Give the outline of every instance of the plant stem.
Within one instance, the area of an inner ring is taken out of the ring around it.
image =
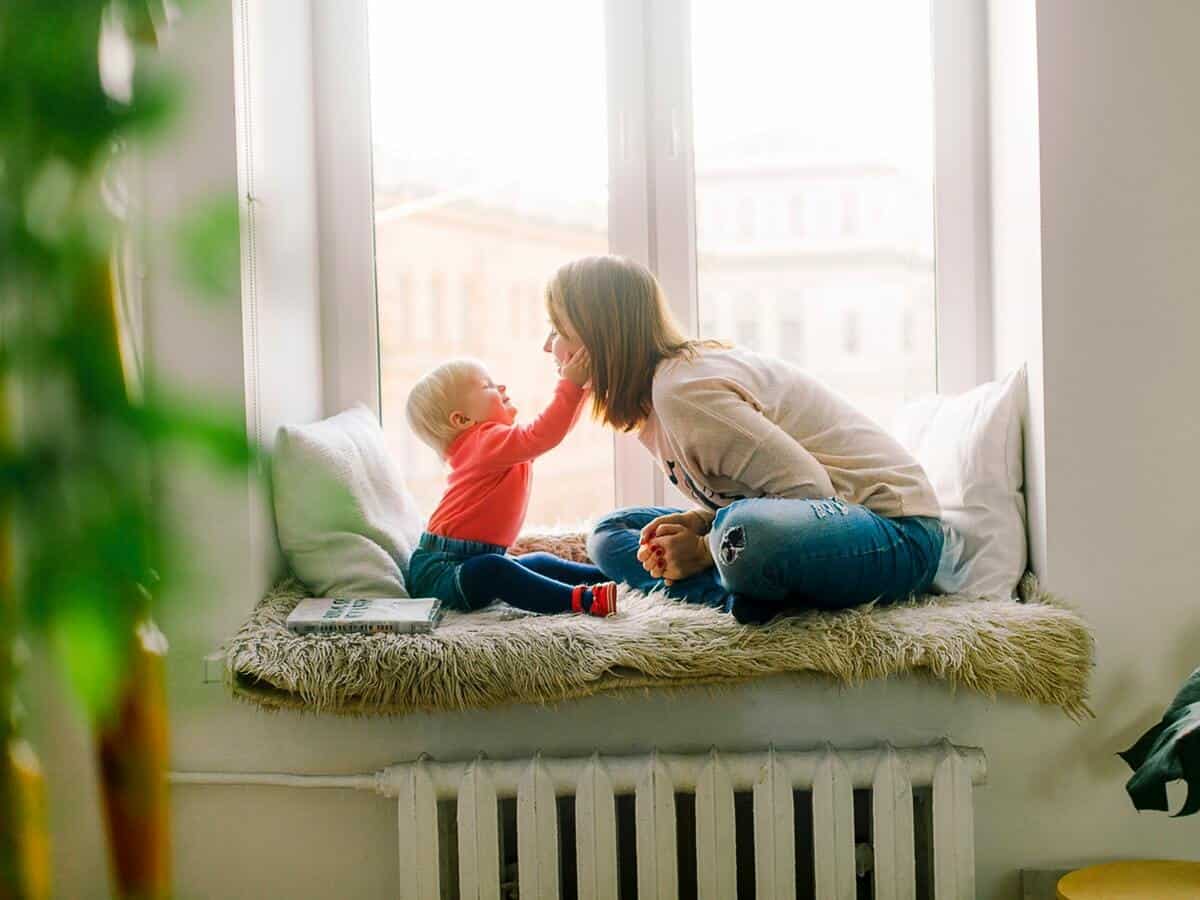
[[[127,670],[110,717],[96,726],[96,747],[116,897],[150,900],[170,896],[170,821],[167,777],[168,739],[165,682],[166,639],[149,620],[145,599],[130,604],[140,607],[130,645]],[[126,370],[121,351],[115,272],[111,260],[96,272],[84,304],[92,323],[97,359],[103,360],[113,384],[123,384],[127,400],[130,394]],[[138,585],[128,585],[128,589],[142,593]]]
[[[168,740],[164,677],[165,638],[151,625],[143,622],[134,637],[130,668],[112,719],[97,731],[97,750],[114,883],[114,894],[119,897],[162,898],[169,896],[170,880],[169,802],[166,774],[168,762]]]
[[[15,649],[19,622],[13,568],[12,503],[0,495],[0,896],[36,900],[49,896],[50,874],[44,779],[32,748],[18,737],[14,719],[16,678]],[[0,376],[0,452],[6,453],[12,446],[12,412],[9,381]]]

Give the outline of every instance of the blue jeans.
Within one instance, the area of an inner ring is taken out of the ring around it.
[[[540,613],[557,613],[572,611],[572,589],[574,585],[599,583],[607,580],[597,567],[565,560],[545,552],[535,552],[516,557],[506,555],[506,547],[481,542],[460,540],[424,533],[410,561],[408,572],[408,589],[412,596],[437,597],[450,609],[465,611],[479,609],[498,599],[518,608]],[[591,602],[590,590],[582,595],[582,609],[589,610]]]
[[[925,517],[888,518],[838,499],[812,500],[757,498],[737,501],[717,511],[708,539],[715,567],[666,587],[644,569],[636,557],[641,529],[655,518],[681,509],[641,507],[618,510],[599,520],[588,539],[589,554],[605,575],[643,591],[658,589],[679,600],[723,608],[742,622],[764,622],[784,611],[802,609],[841,609],[873,601],[888,602],[928,591],[938,567],[944,539],[939,520]]]

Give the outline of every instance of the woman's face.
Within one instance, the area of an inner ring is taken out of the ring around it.
[[[573,353],[582,347],[582,343],[568,324],[564,322],[561,332],[552,326],[544,343],[543,350],[553,354],[560,370],[563,364],[570,358]]]

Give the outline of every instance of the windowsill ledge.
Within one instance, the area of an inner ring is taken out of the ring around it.
[[[514,704],[546,704],[611,692],[736,683],[780,673],[813,674],[849,684],[915,673],[992,696],[1008,695],[1036,704],[1058,706],[1074,719],[1089,715],[1086,699],[1093,649],[1091,633],[1076,613],[1044,596],[1032,602],[978,601],[950,595],[879,608],[865,607],[837,613],[814,612],[778,620],[766,626],[743,626],[721,612],[630,592],[623,597],[621,614],[605,621],[578,616],[529,616],[500,605],[471,615],[450,614],[432,635],[331,635],[298,637],[285,629],[286,615],[304,593],[297,581],[284,581],[266,596],[217,660],[206,661],[206,679],[215,675],[230,684],[236,697],[266,707],[362,716],[482,709]]]

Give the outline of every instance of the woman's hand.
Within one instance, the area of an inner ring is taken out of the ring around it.
[[[716,514],[707,510],[695,509],[688,512],[672,513],[657,517],[645,526],[640,533],[640,543],[644,544],[654,537],[659,526],[670,524],[680,524],[699,535],[708,534]]]
[[[711,517],[698,511],[687,513],[672,514],[655,519],[642,531],[642,542],[637,554],[638,559],[649,574],[656,578],[661,578],[669,585],[710,568],[714,565],[707,539],[704,535],[711,523]]]
[[[590,379],[590,357],[586,349],[580,346],[561,367],[560,372],[562,377],[581,387],[585,386]]]

